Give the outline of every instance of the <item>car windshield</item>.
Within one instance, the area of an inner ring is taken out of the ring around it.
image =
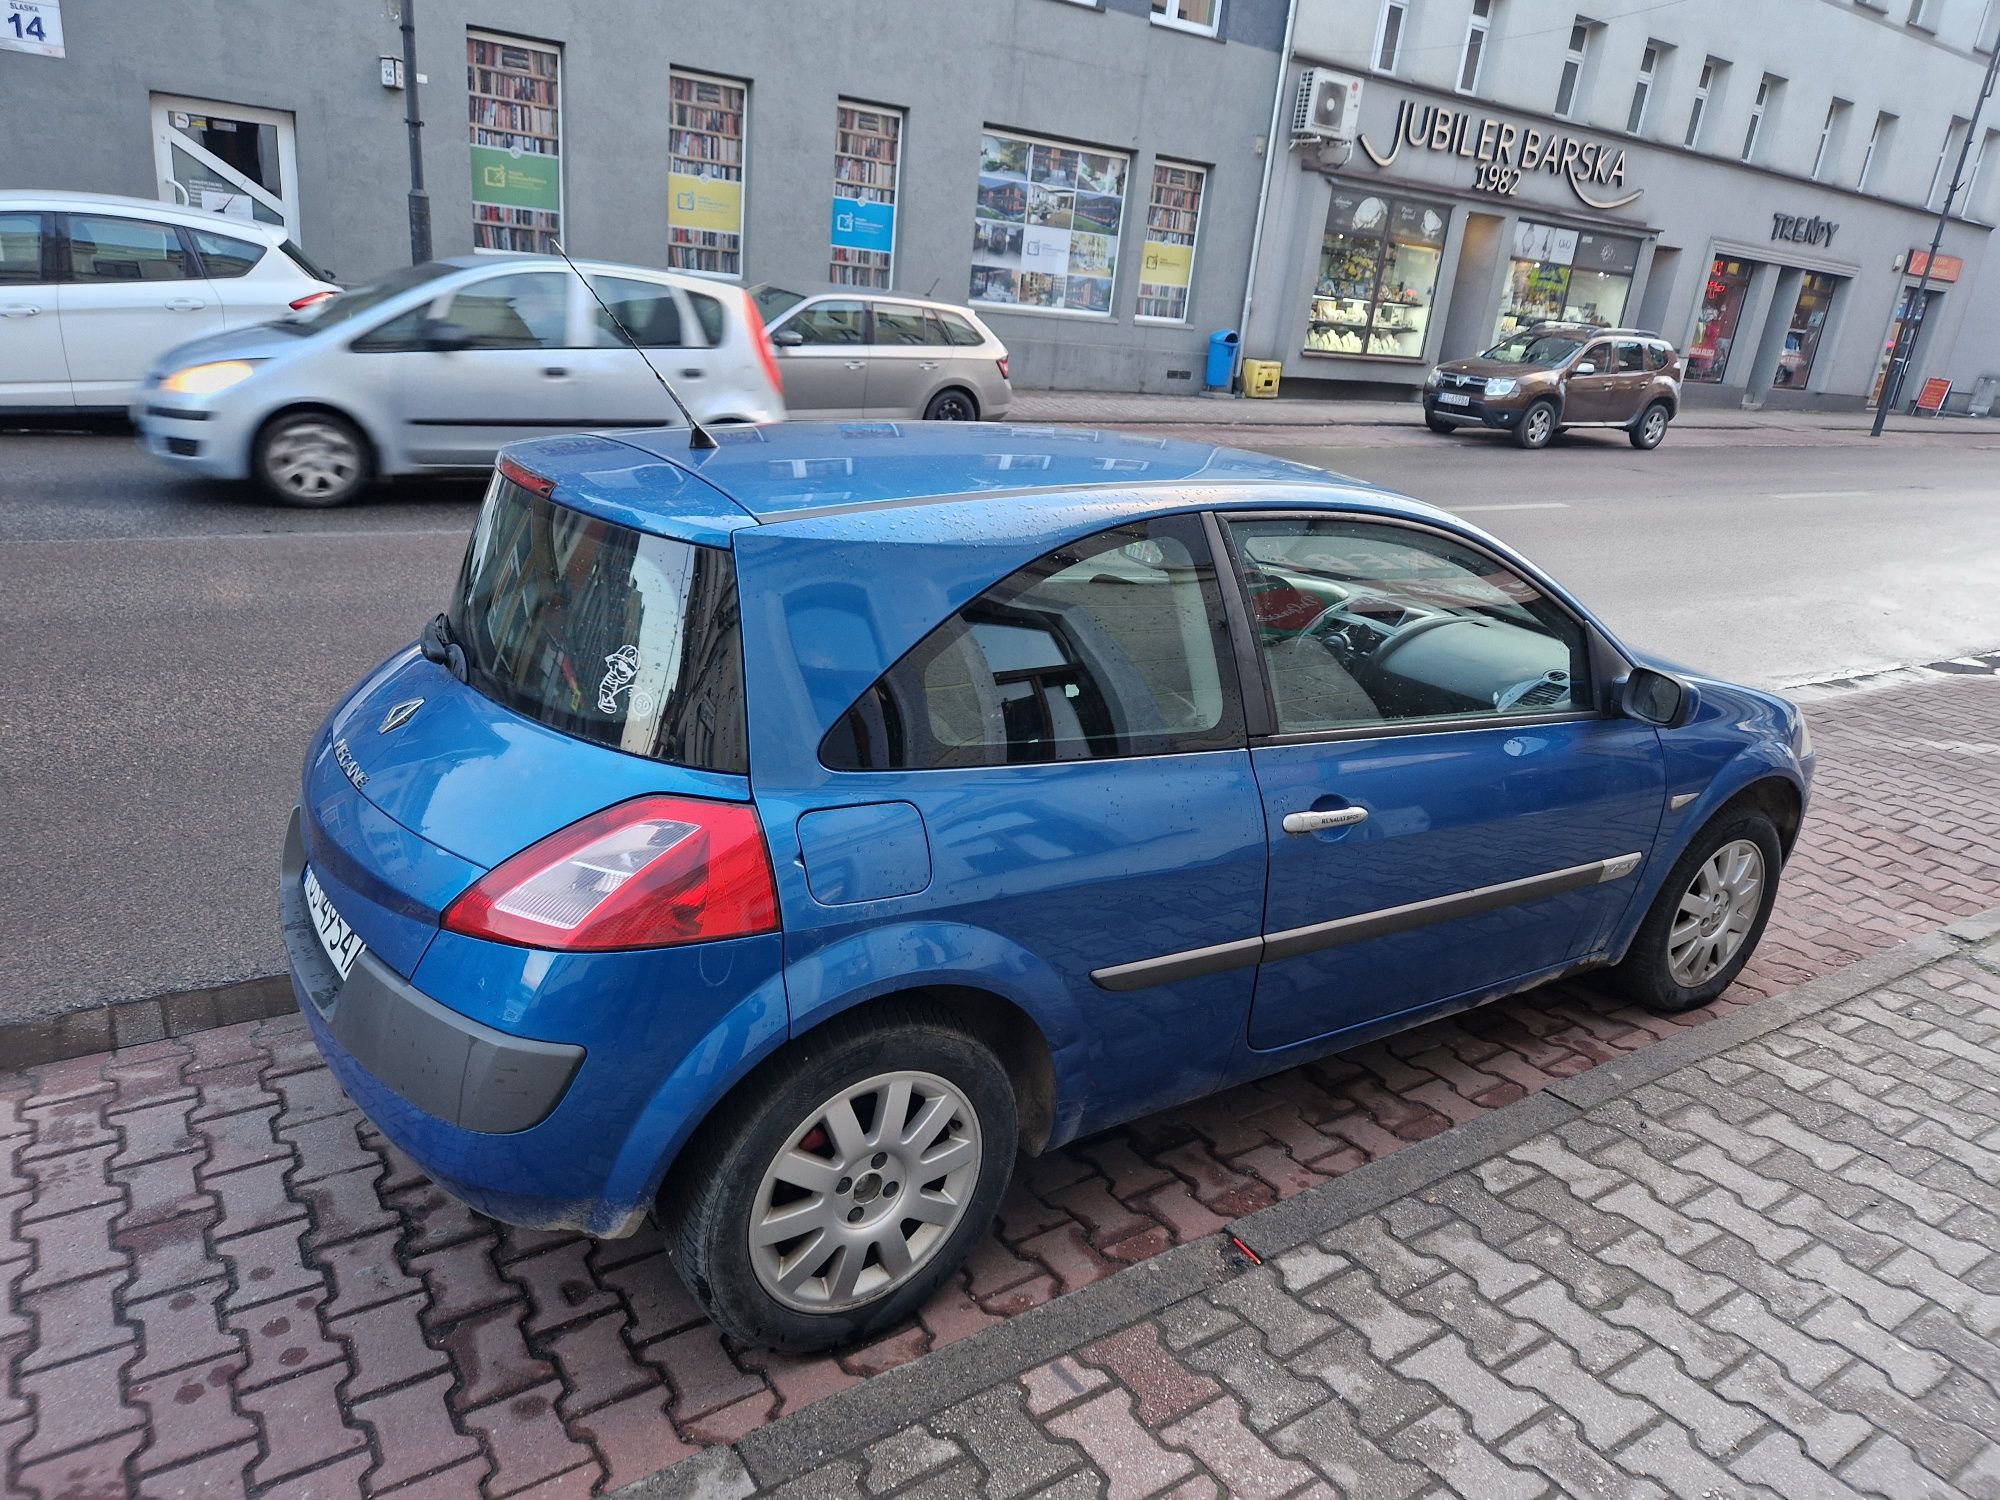
[[[353,320],[420,286],[453,273],[453,266],[430,262],[396,271],[374,282],[312,304],[279,321],[279,326],[299,333],[315,333]]]
[[[1580,339],[1562,335],[1523,332],[1513,335],[1484,352],[1483,358],[1510,364],[1559,364],[1575,354],[1582,344]]]
[[[502,706],[574,738],[668,763],[746,775],[747,737],[735,570],[730,552],[640,532],[557,504],[496,472],[471,539],[448,620],[451,639],[464,651],[469,686]]]
[[[753,288],[750,294],[764,322],[767,327],[785,313],[805,299],[803,294],[773,285],[766,284]]]

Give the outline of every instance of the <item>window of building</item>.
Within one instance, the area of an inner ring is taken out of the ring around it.
[[[1857,180],[1857,187],[1864,192],[1872,188],[1873,173],[1878,157],[1887,157],[1898,117],[1885,112],[1878,112],[1863,157]]]
[[[1750,279],[1757,267],[1755,263],[1718,256],[1712,262],[1697,323],[1696,339],[1687,352],[1687,378],[1692,380],[1718,384],[1723,379]]]
[[[13,284],[18,285],[43,283],[46,279],[42,266],[42,250],[45,228],[43,215],[38,212],[0,211],[0,285]]]
[[[1753,160],[1767,111],[1775,107],[1777,94],[1782,89],[1782,80],[1766,73],[1760,79],[1747,126],[1740,157],[1745,162]]]
[[[1683,143],[1688,148],[1698,147],[1712,89],[1724,64],[1712,56],[1704,59],[1692,101]]]
[[[1802,389],[1807,383],[1840,279],[1820,273],[1807,273],[1802,279],[1799,295],[1790,319],[1776,377],[1777,385]]]
[[[1081,315],[1109,316],[1130,162],[1127,155],[988,129],[983,135],[974,214],[970,297],[973,302],[1021,306]]]
[[[1475,94],[1479,87],[1488,43],[1493,0],[1473,0],[1456,87],[1460,93]]]
[[[1937,7],[1936,0],[1911,0],[1906,23],[1912,27],[1934,31]]]
[[[1811,173],[1812,180],[1821,180],[1824,172],[1838,160],[1844,141],[1847,120],[1851,109],[1851,102],[1835,97],[1830,103],[1818,141]]]
[[[1231,520],[1227,527],[1251,603],[1279,733],[1308,733],[1443,720],[1575,714],[1590,707],[1586,638],[1581,626],[1534,585],[1481,551],[1431,532],[1344,518],[1275,517]],[[1392,650],[1368,660],[1398,627],[1421,620],[1431,643],[1424,654],[1433,669],[1404,675]]]
[[[1991,52],[2000,44],[2000,0],[1988,0],[1975,39],[1975,50]]]
[[[1572,117],[1580,110],[1584,76],[1593,24],[1582,17],[1578,17],[1571,28],[1555,101],[1554,114],[1563,117]]]
[[[1409,0],[1384,0],[1379,23],[1374,55],[1376,70],[1385,73],[1395,73],[1400,59],[1404,32],[1408,16]]]
[[[673,69],[669,74],[668,267],[700,274],[734,278],[742,276],[746,154],[747,86],[740,82]]]
[[[1951,185],[1951,174],[1969,128],[1969,122],[1959,117],[1953,117],[1946,132],[1925,199],[1925,208],[1935,211],[1943,207]]]
[[[562,237],[562,189],[560,103],[560,53],[554,46],[469,30],[467,40],[474,249],[547,253]]]
[[[843,101],[837,104],[830,280],[837,284],[887,288],[893,284],[893,261],[904,115],[900,111]]]
[[[1450,214],[1449,203],[1367,192],[1336,185],[1329,208],[1305,342],[1305,353],[1359,354],[1408,359],[1421,358]]]
[[[72,213],[68,218],[70,278],[82,282],[175,281],[193,279],[197,274],[176,227],[151,220]]]
[[[1064,546],[1008,576],[931,633],[870,688],[827,734],[819,753],[833,770],[921,769],[1039,763],[1181,753],[1241,745],[1243,730],[1233,659],[1221,634],[1222,600],[1200,520],[1181,516],[1125,525]]]
[[[1642,131],[1653,87],[1659,59],[1659,44],[1649,42],[1643,52],[1626,123],[1626,132],[1637,135]]]
[[[1205,188],[1206,168],[1160,160],[1154,164],[1138,293],[1137,318],[1181,323],[1186,321],[1202,200]]]
[[[1522,219],[1516,223],[1508,283],[1495,339],[1541,322],[1569,322],[1611,327],[1623,321],[1641,244],[1637,239],[1576,230]]]
[[[1972,161],[1966,181],[1961,212],[1964,217],[1990,222],[1994,217],[1990,200],[1993,196],[1992,181],[1986,174],[1987,165],[2000,149],[2000,130],[1989,129],[1984,135]]]
[[[1157,24],[1187,30],[1203,36],[1215,36],[1218,30],[1221,0],[1152,0],[1152,20]]]

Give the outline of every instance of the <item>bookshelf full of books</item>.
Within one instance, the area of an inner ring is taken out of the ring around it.
[[[738,82],[676,70],[670,72],[670,178],[694,179],[710,187],[696,195],[683,188],[670,192],[668,214],[668,263],[671,268],[713,275],[742,275],[742,204],[745,164],[746,85]]]
[[[480,173],[474,177],[474,246],[478,249],[546,253],[560,237],[560,55],[555,49],[517,39],[467,32],[467,47],[470,138],[475,158],[498,152],[517,162],[532,157],[548,157],[547,170],[533,175],[555,201],[551,207],[528,207],[502,201],[482,201]],[[492,198],[519,196],[497,183]]]
[[[834,198],[887,206],[885,211],[876,211],[876,221],[885,218],[891,226],[898,188],[903,117],[901,112],[842,101],[838,104],[834,167]],[[830,281],[840,284],[888,289],[892,283],[893,229],[890,248],[878,249],[835,243],[831,246]]]
[[[1186,322],[1198,224],[1205,184],[1205,168],[1156,160],[1153,171],[1136,316],[1142,319]]]

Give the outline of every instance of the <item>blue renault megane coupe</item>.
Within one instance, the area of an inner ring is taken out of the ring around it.
[[[1095,432],[994,425],[849,423],[737,428],[698,448],[685,429],[540,439],[503,452],[445,611],[338,705],[310,747],[282,866],[283,921],[300,1006],[339,1081],[386,1136],[467,1204],[507,1222],[619,1237],[656,1215],[687,1286],[728,1333],[761,1345],[806,1349],[849,1341],[911,1313],[986,1232],[1017,1157],[1580,969],[1662,1011],[1702,1005],[1731,983],[1760,938],[1808,796],[1813,751],[1799,711],[1778,697],[1681,673],[1629,649],[1532,563],[1444,511],[1307,467],[1226,449]]]

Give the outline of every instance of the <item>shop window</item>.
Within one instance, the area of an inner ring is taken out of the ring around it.
[[[1478,91],[1488,44],[1493,0],[1473,0],[1461,62],[1457,85],[1458,92],[1470,94]]]
[[[892,285],[897,203],[904,118],[901,111],[841,101],[837,105],[830,278],[836,284],[886,288]]]
[[[559,52],[553,47],[500,36],[468,31],[467,49],[474,249],[548,253],[562,237],[562,197]]]
[[[974,212],[970,300],[979,303],[1021,306],[1078,315],[1109,316],[1130,163],[1128,155],[990,130],[983,134]]]
[[[1687,379],[1720,384],[1727,368],[1743,303],[1756,263],[1721,257],[1714,258],[1706,285],[1694,343],[1687,352]]]
[[[1508,287],[1496,334],[1497,339],[1539,322],[1561,322],[1613,327],[1624,319],[1641,242],[1637,239],[1586,232],[1524,220],[1516,224]]]
[[[1181,323],[1186,321],[1201,204],[1205,189],[1206,168],[1158,160],[1154,165],[1137,305],[1137,318]]]
[[[1408,0],[1384,0],[1375,47],[1375,68],[1382,73],[1394,73],[1400,60],[1403,38],[1408,16]]]
[[[1803,277],[1797,301],[1790,319],[1776,377],[1778,386],[1803,388],[1807,383],[1839,282],[1837,277],[1809,272]]]
[[[1217,34],[1222,0],[1152,0],[1152,19],[1157,24],[1190,31],[1200,35],[1213,37]]]
[[[668,263],[670,268],[714,276],[741,277],[742,269],[746,156],[747,87],[739,82],[675,70],[669,74]]]
[[[1304,351],[1319,354],[1359,354],[1408,359],[1421,359],[1450,215],[1447,203],[1372,193],[1335,184],[1325,229]]]

